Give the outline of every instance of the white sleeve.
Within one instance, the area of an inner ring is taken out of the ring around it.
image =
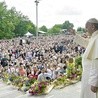
[[[92,62],[91,66],[90,71],[89,84],[93,86],[98,87],[98,59],[94,60],[92,60]]]
[[[76,34],[74,38],[74,42],[86,48],[88,44],[89,40],[89,39],[84,38],[77,34]]]

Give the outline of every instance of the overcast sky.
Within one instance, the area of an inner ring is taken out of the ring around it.
[[[90,18],[98,18],[98,5],[97,0],[40,0],[38,6],[38,21],[39,27],[43,25],[47,26],[49,28],[56,24],[60,24],[64,23],[67,19],[68,20],[72,23],[74,24],[75,28],[80,27],[85,27],[85,22]],[[34,1],[36,0],[0,0],[1,1],[5,1],[8,7],[8,8],[15,7],[17,11],[21,11],[24,15],[28,16],[31,21],[35,24],[36,24],[36,6]]]

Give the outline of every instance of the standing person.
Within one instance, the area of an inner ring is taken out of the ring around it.
[[[83,70],[82,74],[81,87],[81,94],[80,98],[98,98],[98,20],[94,18],[90,18],[92,19],[89,19],[86,23],[85,27],[88,33],[88,34],[90,37],[89,41],[88,41],[81,37],[76,34],[75,35],[75,42],[79,44],[84,46],[86,49],[82,57],[82,64]],[[73,32],[72,32],[73,34],[75,33]]]
[[[86,49],[82,58],[82,64],[83,68],[82,79],[81,94],[81,98],[98,98],[98,96],[96,96],[97,91],[98,87],[98,20],[94,18],[92,18],[88,20],[86,24],[86,29],[89,35],[90,37],[91,35],[91,37],[88,44]]]

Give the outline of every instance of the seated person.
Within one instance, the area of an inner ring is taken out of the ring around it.
[[[38,79],[36,79],[40,82],[44,81],[51,80],[51,75],[50,74],[46,72],[45,68],[44,68],[40,71],[42,72],[38,75]]]

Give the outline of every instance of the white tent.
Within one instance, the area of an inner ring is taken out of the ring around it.
[[[38,31],[38,33],[44,34],[48,33],[43,31]]]
[[[38,31],[38,34],[41,36],[46,35],[47,32],[42,31]]]
[[[27,37],[33,36],[34,35],[29,32],[28,32],[24,35]]]

